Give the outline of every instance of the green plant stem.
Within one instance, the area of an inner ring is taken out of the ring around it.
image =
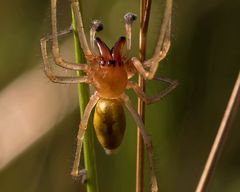
[[[87,181],[86,185],[87,189],[87,192],[98,192],[98,182],[97,178],[96,159],[94,145],[93,128],[92,126],[88,126],[88,127],[85,134],[84,142],[83,146],[84,160],[85,169],[87,170]],[[77,31],[76,29],[76,25],[74,16],[72,13],[73,33],[74,38],[75,54],[75,58],[77,63],[86,63],[86,59],[85,58],[82,50],[80,44]],[[79,106],[80,104],[80,118],[81,118],[84,112],[86,106],[89,100],[89,94],[90,96],[89,90],[89,86],[86,84],[78,84]],[[77,75],[81,76],[84,75],[84,71],[79,71],[78,70]]]

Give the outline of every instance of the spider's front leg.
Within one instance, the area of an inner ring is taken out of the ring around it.
[[[124,15],[125,25],[126,36],[127,44],[127,51],[129,52],[131,49],[132,33],[132,25],[133,23],[137,18],[136,14],[130,12]]]
[[[167,54],[170,47],[170,37],[171,25],[172,5],[172,0],[166,0],[166,4],[164,12],[164,14],[162,22],[159,36],[157,44],[153,55],[150,59],[145,61],[142,63],[136,58],[134,56],[131,60],[132,63],[140,74],[146,79],[152,79],[154,76],[157,70],[159,62],[165,58]],[[149,68],[149,71],[148,71],[144,68]]]
[[[47,43],[52,40],[52,52],[55,63],[61,67],[72,70],[82,70],[86,72],[89,70],[89,66],[86,64],[80,64],[68,62],[62,59],[61,55],[60,54],[58,42],[58,37],[61,36],[65,35],[73,31],[70,29],[63,32],[57,33],[57,17],[56,19],[57,0],[51,0],[51,8],[52,30],[52,34],[51,36],[47,36],[41,39],[41,48],[44,64],[44,69],[45,73],[50,80],[57,83],[90,83],[89,78],[86,76],[80,77],[74,76],[76,77],[68,77],[55,75],[51,68],[49,61],[47,50]],[[81,27],[81,37],[80,41],[81,45],[86,49],[83,49],[85,56],[89,56],[87,58],[91,57],[91,53],[88,47],[83,29]],[[81,40],[85,38],[85,41]],[[80,16],[80,20],[81,22],[81,18]]]
[[[44,71],[47,77],[52,81],[56,83],[89,83],[89,78],[87,76],[73,77],[68,77],[55,75],[53,71],[52,70],[51,65],[50,65],[48,56],[47,51],[47,41],[48,41],[50,37],[46,38],[42,38],[41,41],[41,50],[43,59],[44,67]]]
[[[81,172],[79,169],[81,154],[82,144],[84,139],[85,131],[86,131],[89,118],[91,112],[94,107],[99,99],[99,98],[96,93],[95,94],[91,96],[89,101],[86,107],[80,123],[79,128],[78,134],[77,137],[77,146],[76,151],[75,158],[73,166],[71,173],[72,176],[76,177],[81,176]]]
[[[89,46],[87,42],[86,37],[84,30],[82,19],[81,13],[79,5],[79,0],[71,0],[71,5],[76,22],[77,29],[80,42],[81,46],[81,47],[83,50],[84,54],[86,58],[87,59],[93,55],[89,48]],[[52,0],[55,1],[57,0]]]
[[[61,55],[60,52],[58,41],[57,22],[57,0],[51,0],[51,10],[52,30],[52,53],[55,63],[60,66],[67,69],[76,70],[87,70],[87,65],[83,64],[78,64],[69,62],[64,60]],[[75,15],[77,23],[78,33],[82,49],[87,60],[88,59],[92,57],[92,54],[88,47],[88,46],[83,28],[81,16],[80,12],[76,15]],[[72,2],[72,7],[75,2],[73,0]],[[73,9],[74,10],[77,8]],[[80,26],[79,24],[80,22]]]
[[[158,190],[157,178],[156,177],[154,165],[153,160],[153,148],[151,139],[148,135],[145,128],[144,124],[141,118],[135,109],[128,96],[124,94],[120,98],[124,101],[125,105],[129,111],[132,115],[140,130],[141,134],[143,138],[144,143],[146,147],[148,157],[149,161],[150,172],[151,176],[151,192],[157,192]]]

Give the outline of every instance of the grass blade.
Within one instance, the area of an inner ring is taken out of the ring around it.
[[[85,134],[84,142],[83,146],[84,160],[85,169],[87,170],[87,181],[86,185],[87,189],[87,192],[98,192],[98,182],[97,178],[96,159],[94,146],[93,127],[88,125],[88,127]],[[89,90],[89,86],[86,84],[78,84],[79,106],[80,104],[80,119],[83,114],[86,106],[89,100],[89,94],[90,96]],[[75,54],[76,62],[79,63],[86,63],[86,61],[82,50],[80,44],[77,31],[76,29],[76,25],[73,13],[72,16],[73,30],[74,38]],[[80,76],[84,75],[84,71],[80,71],[76,73]]]

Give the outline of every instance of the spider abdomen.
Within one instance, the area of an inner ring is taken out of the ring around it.
[[[98,140],[105,150],[107,154],[111,154],[118,148],[122,141],[125,130],[126,124],[124,110],[121,101],[116,99],[100,99],[97,104],[95,109],[94,118],[94,126]]]

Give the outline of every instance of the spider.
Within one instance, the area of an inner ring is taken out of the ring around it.
[[[170,35],[172,7],[172,0],[166,0],[166,4],[165,8],[158,41],[152,58],[142,62],[137,57],[128,58],[127,54],[131,49],[131,35],[132,25],[137,16],[132,13],[128,13],[124,16],[125,24],[126,37],[121,36],[111,50],[99,37],[96,37],[96,33],[102,30],[103,26],[101,22],[97,20],[93,21],[90,31],[90,47],[86,39],[78,0],[71,0],[71,5],[76,22],[77,29],[81,47],[88,64],[80,64],[68,62],[61,57],[58,41],[58,37],[66,33],[57,33],[57,20],[56,16],[57,8],[57,0],[51,0],[52,35],[41,39],[41,48],[44,64],[44,69],[45,73],[50,80],[56,83],[87,83],[91,85],[95,88],[95,93],[91,96],[87,105],[79,126],[79,131],[77,137],[77,146],[76,153],[71,175],[75,176],[79,176],[80,172],[79,168],[82,145],[90,114],[95,106],[94,121],[94,126],[98,140],[105,150],[107,154],[112,154],[119,146],[122,140],[125,128],[125,119],[123,105],[129,110],[137,124],[141,132],[148,156],[151,178],[151,191],[154,192],[158,191],[157,181],[154,169],[153,158],[153,149],[151,140],[146,131],[142,120],[136,111],[128,96],[124,93],[126,89],[133,89],[139,98],[143,100],[147,105],[158,101],[171,92],[177,85],[177,81],[173,81],[169,79],[165,78],[154,77],[160,61],[164,59],[170,47]],[[130,80],[137,73],[141,74],[146,80],[155,80],[164,82],[169,86],[155,96],[147,96],[137,84]],[[51,68],[47,51],[47,45],[50,40],[52,43],[52,53],[54,61],[60,67],[76,71],[83,70],[86,75],[81,77],[75,76],[57,76]],[[123,48],[126,43],[126,53],[123,53]]]

